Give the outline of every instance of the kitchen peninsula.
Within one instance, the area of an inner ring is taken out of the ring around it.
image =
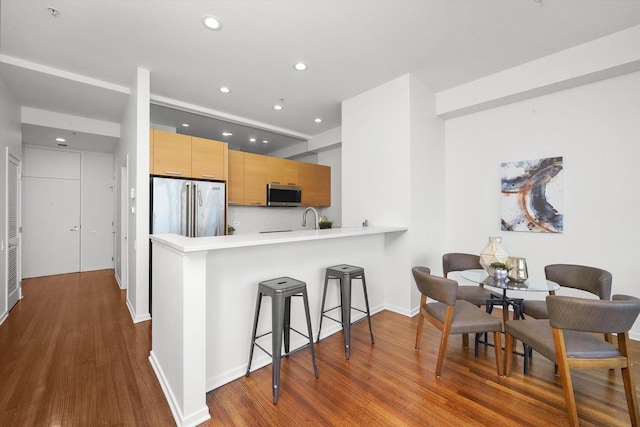
[[[170,234],[152,235],[152,350],[149,358],[163,389],[178,425],[196,425],[210,418],[206,401],[206,392],[244,375],[246,371],[258,282],[282,276],[290,276],[307,283],[313,331],[317,331],[325,267],[344,263],[364,266],[367,277],[368,295],[372,314],[383,309],[385,298],[385,285],[393,281],[384,268],[389,255],[407,228],[370,226],[260,234],[191,238]],[[292,303],[292,326],[304,325],[304,310],[295,299]],[[271,330],[270,304],[265,303],[258,327],[259,332]],[[271,358],[259,352],[254,357],[253,370],[271,363]],[[337,288],[327,294],[327,305],[339,303]],[[339,331],[341,327],[337,324],[323,331],[323,337]],[[353,305],[363,304],[361,292],[354,292]],[[292,349],[304,341],[295,341],[292,334]]]

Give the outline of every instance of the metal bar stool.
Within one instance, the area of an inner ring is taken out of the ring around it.
[[[285,356],[290,355],[290,329],[302,336],[309,339],[309,344],[315,376],[319,377],[314,350],[306,283],[289,277],[282,277],[260,282],[259,283],[249,359],[246,376],[250,376],[250,369],[255,345],[272,357],[272,373],[273,403],[277,404],[279,395],[280,377],[280,364],[282,353],[282,342],[284,336]],[[308,336],[291,327],[290,322],[291,296],[301,296],[304,302]],[[256,336],[262,296],[270,296],[272,300],[272,331]],[[272,349],[271,353],[261,346],[255,340],[272,333]]]
[[[374,344],[369,307],[364,268],[345,264],[341,264],[326,269],[323,295],[320,321],[317,342],[319,342],[323,318],[324,317],[342,324],[344,334],[345,350],[346,359],[350,359],[350,338],[351,316],[351,309],[358,311],[365,314],[368,321],[371,339],[371,343]],[[337,279],[340,283],[340,298],[341,302],[339,306],[333,307],[325,310],[325,304],[328,282],[331,279]],[[354,279],[361,279],[363,287],[366,311],[351,306],[351,281]],[[325,313],[327,313],[341,307],[341,321],[331,317]]]

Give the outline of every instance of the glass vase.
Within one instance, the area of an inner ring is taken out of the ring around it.
[[[493,275],[493,269],[489,264],[496,262],[506,263],[509,256],[503,246],[501,242],[501,237],[489,237],[489,241],[480,254],[480,265],[487,271],[489,275]]]

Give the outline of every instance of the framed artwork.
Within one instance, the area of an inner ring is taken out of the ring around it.
[[[563,157],[558,157],[501,163],[501,231],[510,231],[539,232],[548,233],[563,233]]]

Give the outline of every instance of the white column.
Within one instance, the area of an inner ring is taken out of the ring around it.
[[[152,350],[149,358],[159,380],[178,426],[194,426],[208,420],[210,416],[206,401],[206,250],[186,253],[154,242],[152,250],[153,273],[152,280],[152,311],[154,315],[152,333]]]

